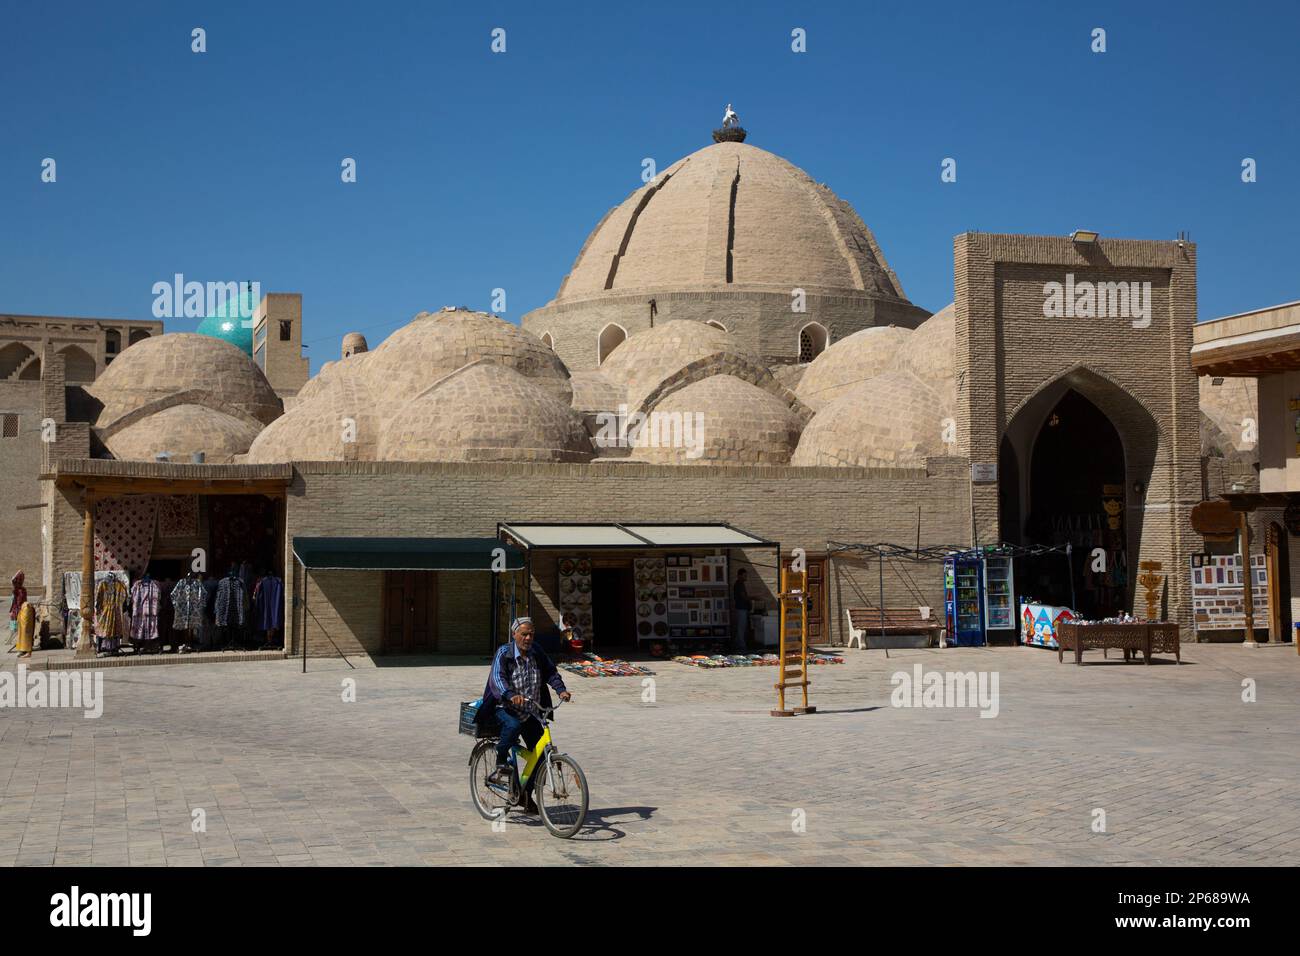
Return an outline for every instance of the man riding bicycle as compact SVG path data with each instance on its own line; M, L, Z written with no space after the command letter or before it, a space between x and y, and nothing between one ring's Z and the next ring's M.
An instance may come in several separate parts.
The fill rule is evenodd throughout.
M490 783L509 785L511 750L522 737L528 748L535 747L543 732L541 724L528 708L529 704L549 708L552 703L548 687L553 687L564 702L572 699L552 660L539 648L534 646L534 626L530 617L519 617L511 623L512 640L500 647L494 657L478 716L480 722L488 721L494 713L501 723L501 730L497 751L497 769L488 777ZM526 810L530 813L538 812L530 790L534 781L530 779Z

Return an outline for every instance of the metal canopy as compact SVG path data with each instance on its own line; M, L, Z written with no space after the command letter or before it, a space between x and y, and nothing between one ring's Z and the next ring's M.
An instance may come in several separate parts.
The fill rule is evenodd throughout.
M500 524L499 532L507 534L523 547L531 549L604 549L778 547L777 542L769 541L723 523L701 524L643 524L595 523L581 524L517 522Z
M293 537L293 552L298 561L307 569L372 570L505 571L521 570L525 567L523 552L494 538L395 538ZM500 550L505 552L505 568L493 567L494 556L499 556Z

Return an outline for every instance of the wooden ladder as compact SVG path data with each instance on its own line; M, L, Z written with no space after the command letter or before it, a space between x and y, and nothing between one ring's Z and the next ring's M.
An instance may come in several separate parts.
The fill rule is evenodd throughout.
M782 568L780 584L779 679L774 686L778 693L778 708L769 712L773 716L791 716L815 713L817 708L809 705L808 694L809 680L807 666L808 643L807 630L807 589L806 572ZM787 709L785 695L787 688L800 688L804 705Z

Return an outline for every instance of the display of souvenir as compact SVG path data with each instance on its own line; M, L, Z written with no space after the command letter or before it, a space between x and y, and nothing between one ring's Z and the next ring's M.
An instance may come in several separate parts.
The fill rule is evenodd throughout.
M589 575L591 571L591 565L589 559L580 559L577 563L576 569L578 574L585 575Z
M669 630L667 623L663 620L654 622L653 627L653 631L656 636L662 637L667 635Z
M653 615L661 617L666 613L666 605L661 602L653 604Z
M574 572L575 562L571 559L561 559L559 566L560 575L568 576Z
M571 578L562 578L560 584L560 588L563 593L570 593L574 591L575 587L575 581Z
M647 620L641 620L638 625L638 633L642 636L649 636L653 630L653 625Z
M577 588L580 593L588 593L591 589L591 583L589 578L583 577L579 577L577 580Z

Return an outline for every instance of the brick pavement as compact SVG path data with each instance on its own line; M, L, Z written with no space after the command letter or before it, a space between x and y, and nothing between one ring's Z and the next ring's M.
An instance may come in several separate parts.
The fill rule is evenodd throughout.
M1022 648L850 652L848 664L814 670L815 717L772 719L771 668L709 672L657 661L656 702L643 704L637 679L570 679L578 701L561 711L556 739L581 762L593 787L588 829L571 841L556 841L531 819L516 815L496 834L468 803L467 738L455 734L456 703L481 691L486 666L415 667L312 661L307 676L292 662L106 670L104 717L48 709L0 710L0 864L341 865L542 863L751 865L760 864L1300 864L1300 821L1292 807L1300 776L1300 663L1292 649L1192 644L1183 665L1059 664L1051 651ZM975 711L890 707L890 675L920 662L928 670L997 670L1000 680L1000 715L986 720ZM1257 703L1241 702L1241 680L1257 681ZM356 679L357 702L341 701L342 679ZM1107 833L1092 833L1093 809L1106 810ZM191 813L206 811L206 833L191 832ZM791 827L798 810L807 821L802 834Z

